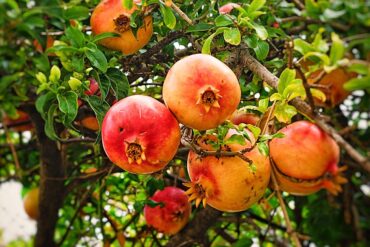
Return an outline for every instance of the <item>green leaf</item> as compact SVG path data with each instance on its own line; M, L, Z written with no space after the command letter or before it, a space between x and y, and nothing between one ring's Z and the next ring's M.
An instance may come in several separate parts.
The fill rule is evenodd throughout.
M167 27L172 30L173 29L175 28L176 24L176 18L173 12L172 13L172 9L162 4L160 4L160 11L163 17L164 22Z
M266 40L268 36L268 33L264 26L258 24L253 22L254 23L250 22L250 24L252 27L256 32L258 37L263 40Z
M367 75L367 76L360 78L356 78L352 79L345 83L343 87L348 91L351 91L365 89L369 90L370 88L370 75Z
M72 7L67 9L63 12L66 20L73 19L80 20L84 20L88 18L90 13L89 9L87 7L81 6L74 6Z
M357 74L365 75L370 74L370 68L369 64L365 63L358 63L354 62L348 67L347 71L354 72L359 73Z
M52 104L48 110L47 117L44 128L45 132L45 133L50 139L54 140L58 140L59 138L56 133L55 131L54 124L54 115L58 107L58 105L56 104Z
M251 131L255 138L256 139L258 138L261 132L261 129L259 127L249 124L247 124L247 128Z
M123 0L123 7L128 10L132 9L133 5L133 0Z
M232 247L239 247L252 246L253 244L253 242L251 238L245 237L243 237L241 238L234 243L233 243Z
M327 20L336 19L342 16L346 13L346 10L334 11L336 10L329 9L325 9L324 13L323 14L324 18Z
M228 138L225 142L225 144L233 144L237 143L235 144L245 145L245 139L242 135L234 134L232 136Z
M281 74L278 83L278 92L282 95L285 89L289 84L291 81L295 79L296 75L296 71L292 69L286 68Z
M107 77L104 76L102 77L98 80L97 81L99 85L99 89L101 93L101 98L104 100L108 94L109 90L111 86L111 82L110 81Z
M306 53L315 51L315 50L312 46L312 45L305 41L301 39L296 39L292 42L294 42L294 49L303 55L307 54Z
M239 45L241 41L241 36L240 32L238 28L229 28L225 30L224 31L224 38L227 43L229 43L233 45Z
M288 101L288 102L296 97L301 97L303 101L306 97L306 92L304 87L300 79L296 79L293 81L298 81L298 83L292 83L290 84L284 89L282 97Z
M54 83L58 82L61 76L61 72L59 68L55 65L53 65L50 71L49 80Z
M256 35L252 34L253 35L250 35L246 37L245 38L244 40L250 48L254 49L257 48L258 42L258 37Z
M214 33L207 38L204 42L202 49L202 53L205 54L211 54L211 44L214 37L219 34L223 32L228 28L222 27L220 28L218 28L215 33Z
M261 99L258 101L258 105L259 111L264 113L264 111L265 113L269 105L269 98L263 98L265 99Z
M65 34L68 39L72 45L73 46L79 48L83 47L85 43L85 37L84 35L79 29L71 27L68 27L65 32Z
M321 90L314 88L310 88L311 95L316 98L323 102L327 101L326 100L326 96Z
M76 117L77 116L78 106L77 102L78 96L75 92L71 91L61 94L57 94L58 105L61 112L64 113L63 122L64 125L69 126Z
M129 89L129 82L126 76L121 70L114 68L110 68L105 75L110 81L111 84L117 100L119 100L126 97L128 95Z
M40 113L41 117L45 120L47 119L47 114L49 109L53 102L56 98L56 96L53 92L49 92L45 94L38 97L35 103L36 108L39 113Z
M265 5L266 1L267 0L253 0L251 4L249 5L248 9L248 13L251 13L260 9Z
M40 72L38 72L35 76L37 80L41 83L47 83L47 79L44 73Z
M94 96L86 97L85 99L88 103L95 114L99 123L100 128L101 126L101 124L106 113L109 110L110 106L107 102L103 101L97 96L93 95Z
M106 72L108 67L108 63L106 58L103 52L100 51L93 43L89 43L88 48L85 52L86 56L93 66L97 68L104 73Z
M102 33L95 36L94 37L91 41L91 42L96 43L101 40L108 38L116 37L120 37L121 36L117 33L111 32L104 32L106 33Z
M201 23L203 22L199 23L195 25L189 26L186 31L187 32L198 32L207 31L213 28L215 26L207 23Z
M258 60L264 60L267 56L269 52L269 45L266 41L260 40L258 40L257 45L256 49L255 47L254 50L255 52Z
M226 15L218 15L220 16L216 17L215 22L215 24L217 27L228 26L233 24L232 18L231 20L230 17Z
M331 36L332 41L332 45L330 51L330 60L332 65L335 65L339 60L343 58L345 51L344 43L339 37L336 33L332 33Z
M269 148L267 142L261 142L257 143L257 145L259 152L263 155L267 157L268 155L269 157Z
M318 52L309 52L304 55L304 59L307 59L309 57L315 57L319 59L323 62L324 65L330 65L330 59L326 54Z
M297 111L295 107L287 104L288 103L277 103L274 111L274 115L278 120L280 122L287 123L291 122L291 118L297 114Z
M68 83L71 89L75 91L79 89L81 87L82 83L79 79L76 78L71 76L69 80L68 79Z
M279 93L275 93L270 96L270 101L273 101L271 102L275 101L279 101L283 99L282 95Z

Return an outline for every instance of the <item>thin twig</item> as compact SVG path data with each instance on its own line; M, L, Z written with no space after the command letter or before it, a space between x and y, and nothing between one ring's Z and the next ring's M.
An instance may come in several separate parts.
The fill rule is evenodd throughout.
M312 94L310 90L310 87L299 63L295 63L294 66L300 76L302 80L303 85L306 93L309 104L312 110L312 114L315 115L315 106Z
M174 2L172 2L171 7L178 15L179 13L179 16L185 20L189 25L193 25L193 21L177 6Z
M295 231L293 230L291 222L289 216L287 212L286 206L281 194L279 186L276 179L276 174L275 167L271 159L271 169L272 167L271 174L271 180L275 191L279 201L283 214L286 223L287 229L287 233L291 236L292 240L296 247L300 247L302 245L301 244Z
M17 178L21 178L22 174L22 170L20 165L17 153L14 145L9 134L8 127L4 122L3 125L3 126L7 141L11 150L11 151L14 161L16 169L15 171L16 175ZM4 114L3 115L4 117Z

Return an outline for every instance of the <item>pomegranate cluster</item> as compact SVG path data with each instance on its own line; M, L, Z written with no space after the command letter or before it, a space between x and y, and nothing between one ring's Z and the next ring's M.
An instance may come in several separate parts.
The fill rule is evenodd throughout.
M280 189L298 195L307 195L325 187L334 194L340 192L340 184L345 182L337 166L339 159L339 148L333 139L316 125L306 121L295 122L279 131L286 136L270 141L270 157L263 154L258 149L254 135L247 129L240 135L240 122L255 125L262 120L257 116L236 110L242 96L238 80L230 68L213 56L201 54L196 54L184 58L174 64L168 72L163 85L163 96L164 104L148 96L135 95L122 99L112 106L105 116L102 126L102 138L104 150L111 161L128 172L140 174L148 174L162 170L174 157L179 147L181 135L179 124L204 132L193 139L193 144L202 150L189 150L187 162L187 169L190 181L183 184L189 188L186 192L174 187L169 187L155 193L151 200L159 204L154 207L146 206L144 211L147 224L164 233L174 234L180 230L189 219L191 208L188 201L195 201L195 207L208 205L221 211L230 212L238 212L246 210L263 196L270 181L271 167L270 159L275 163L273 167ZM216 128L227 120L233 124L221 141L223 145L216 147L211 144L219 141L216 136L207 130ZM237 142L227 141L236 135L240 137ZM234 155L213 155L218 152L226 152Z

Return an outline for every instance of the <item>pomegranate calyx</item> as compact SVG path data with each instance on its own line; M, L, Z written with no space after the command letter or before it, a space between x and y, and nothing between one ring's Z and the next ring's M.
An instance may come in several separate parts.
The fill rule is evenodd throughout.
M342 166L337 169L337 173L335 174L333 174L329 172L326 174L327 176L323 183L323 187L327 190L332 194L336 196L338 193L342 192L342 190L341 185L346 183L349 181L342 175L343 171L347 170L348 167L346 166Z
M202 104L207 114L211 108L211 107L220 108L220 105L218 101L222 97L219 93L220 90L217 89L212 86L208 86L202 90L201 91L198 97L196 104Z
M189 195L189 202L195 200L195 204L198 209L199 204L200 205L201 201L204 208L206 207L208 194L207 192L200 183L196 182L195 183L191 182L187 182L189 183L183 183L183 185L189 188L185 193L185 194Z
M127 147L126 152L129 164L135 162L140 165L142 162L146 160L145 152L144 151L143 147L139 144L135 142L131 143L129 143Z
M120 32L118 33L123 33L129 30L130 28L130 18L127 16L123 14L122 14L115 18L114 21L115 27L115 31Z

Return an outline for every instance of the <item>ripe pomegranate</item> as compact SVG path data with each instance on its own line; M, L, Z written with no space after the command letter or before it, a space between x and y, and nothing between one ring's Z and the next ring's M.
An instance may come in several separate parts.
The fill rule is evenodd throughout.
M340 151L338 145L332 138L316 125L307 121L297 121L278 131L286 135L282 138L277 138L272 140L269 145L270 149L270 155L275 164L278 184L281 190L297 195L307 195L316 192L321 189L325 188L335 195L341 191L340 183L346 183L346 179L340 176L340 172L345 168L338 168Z
M308 84L312 84L316 82L316 84L327 87L328 88L322 90L326 96L326 100L327 101L323 102L315 98L315 104L320 106L333 107L343 102L347 98L350 93L344 89L343 85L351 79L356 77L358 75L354 72L349 72L342 68L338 68L326 74L318 81L317 81L320 77L323 72L322 68L316 71L315 71L308 76L307 81ZM303 60L299 63L302 67L303 71L308 71L309 67L314 63L308 60ZM299 73L296 73L298 78L300 78Z
M150 199L158 203L162 203L162 205L158 205L154 207L151 207L147 204L144 209L144 214L147 224L151 226L160 232L171 235L175 234L181 230L187 223L189 219L191 212L191 206L188 201L188 197L183 190L178 188L170 186L156 192Z
M94 116L87 116L80 120L79 123L80 125L90 130L94 131L98 131L99 129L99 124L97 118Z
M163 87L163 98L166 104L175 115L180 122L189 127L200 130L212 129L216 127L227 119L236 109L239 103L241 95L241 91L237 78L230 68L216 58L209 55L201 54L195 54L182 59L174 64L166 76Z
M229 3L227 4L226 4L220 7L219 9L219 13L222 14L229 14L234 8L241 7L239 4L233 3Z
M180 142L180 130L179 125L175 118L168 109L163 104L148 96L136 95L122 99L111 107L104 118L102 126L102 139L104 148L107 155L113 163L130 172L143 174L152 173L160 170L174 157Z
M110 49L121 51L125 55L133 54L134 53L146 45L149 41L153 33L152 16L147 16L143 17L143 24L137 31L135 35L130 26L130 15L138 8L135 6L129 10L125 9L121 0L103 0L97 5L92 14L90 22L93 34L96 35L106 32L114 32L120 34L120 37L107 38L100 41L100 44Z
M39 202L39 188L35 188L31 190L25 195L23 202L25 211L30 218L36 220L39 216L39 208L38 210Z
M191 188L186 193L190 195L190 199L195 201L197 207L202 201L204 208L207 204L219 210L227 212L237 212L246 210L254 203L262 197L269 182L270 176L270 165L269 158L261 154L257 148L253 148L250 152L246 152L243 156L249 159L253 164L249 164L246 160L236 156L229 157L223 156L219 158L212 156L203 157L192 151L189 152L188 159L188 171L191 182L183 184ZM252 143L245 139L245 145L235 144L230 144L223 147L223 151L233 151L237 152L250 147ZM208 143L214 136L207 135L198 139L198 144L205 150L213 150ZM225 138L228 138L237 132L231 128ZM253 134L250 134L250 139L254 142Z
M32 130L34 127L31 121L29 116L26 112L19 110L17 110L17 115L19 116L15 119L10 118L9 116L5 116L3 119L3 124L7 125L8 126L12 126L11 129L19 132Z
M236 110L229 118L232 123L236 125L238 125L241 123L256 125L260 119L258 116L252 113L249 113L244 111Z

